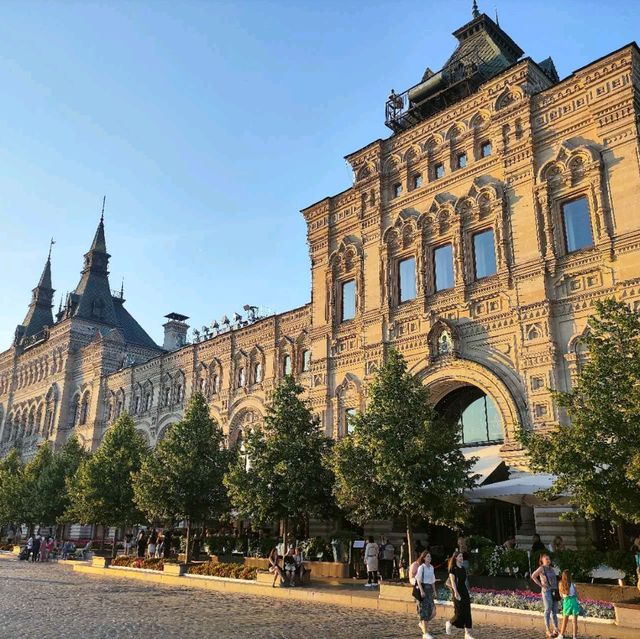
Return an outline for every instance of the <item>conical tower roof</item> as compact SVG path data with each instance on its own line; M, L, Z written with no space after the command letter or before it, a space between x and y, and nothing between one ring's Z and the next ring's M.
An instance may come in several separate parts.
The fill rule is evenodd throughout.
M51 250L50 250L37 286L32 291L32 299L26 316L22 323L23 330L22 333L23 337L30 337L41 331L47 326L52 326L54 322L52 313L54 289L52 288L51 265Z

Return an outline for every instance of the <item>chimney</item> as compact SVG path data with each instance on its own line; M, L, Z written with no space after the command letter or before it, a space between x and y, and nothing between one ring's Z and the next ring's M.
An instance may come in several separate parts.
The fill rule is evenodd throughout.
M177 313L171 313L165 316L169 320L163 325L164 331L164 339L163 348L168 351L176 350L184 346L186 343L187 332L190 327L185 323L188 317Z

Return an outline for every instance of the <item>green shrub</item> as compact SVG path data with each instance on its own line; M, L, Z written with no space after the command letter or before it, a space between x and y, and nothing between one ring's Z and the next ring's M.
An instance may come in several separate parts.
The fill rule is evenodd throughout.
M163 571L164 567L164 560L161 558L137 558L139 557L121 555L117 557L112 561L111 565L115 566Z
M638 581L635 558L633 554L627 551L617 550L611 550L604 553L603 563L612 568L625 572L625 580L628 585L637 585Z
M333 560L333 555L331 547L325 540L320 537L312 537L301 542L300 547L301 547L305 557L310 560L331 561Z
M590 573L603 562L603 557L602 553L592 550L568 550L556 551L552 556L554 564L562 571L566 569L570 571L573 580L577 582L584 582L590 580Z
M256 577L257 569L248 567L241 564L232 564L209 561L198 565L190 566L187 571L190 574L248 580L254 580Z
M278 543L278 539L271 537L264 537L259 539L250 539L248 545L248 555L254 557L267 557L273 547L275 547Z

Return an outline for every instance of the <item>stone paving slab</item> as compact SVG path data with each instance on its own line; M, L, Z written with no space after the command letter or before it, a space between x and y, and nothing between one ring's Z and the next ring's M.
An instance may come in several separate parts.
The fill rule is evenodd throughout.
M391 639L420 638L416 616L363 609L357 609L239 594L232 595L183 587L169 587L122 579L91 577L67 570L56 564L32 564L15 560L0 562L0 638L5 639L114 639L134 637L138 639L236 639L241 638L278 639ZM494 626L482 626L473 631L476 639L532 639L545 637L543 632L534 633L530 630L501 629ZM434 637L444 637L443 618L432 624Z

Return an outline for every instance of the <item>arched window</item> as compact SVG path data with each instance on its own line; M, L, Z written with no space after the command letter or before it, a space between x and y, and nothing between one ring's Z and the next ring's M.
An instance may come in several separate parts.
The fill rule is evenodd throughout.
M76 424L78 419L79 412L80 400L79 395L75 395L72 400L69 416L69 427L73 428Z
M182 400L182 394L183 390L182 383L178 382L175 387L175 403L180 403Z
M152 405L152 401L153 397L152 392L149 388L145 394L145 411L149 411L151 409Z
M254 366L254 382L257 383L261 383L263 378L263 373L262 364L258 361Z
M291 358L288 354L283 357L282 364L283 375L290 375L292 371Z
M311 351L309 350L304 350L302 354L302 372L307 372L310 370L311 358Z
M246 380L246 375L245 368L241 367L238 372L238 387L241 388L245 386Z
M219 379L220 379L218 375L214 374L211 379L211 392L214 393L218 393L219 391L219 383L220 385Z
M141 401L140 395L136 394L134 398L133 409L133 413L136 414L140 411Z
M85 425L88 417L89 406L89 402L90 396L88 391L83 394L80 410L80 418L79 425Z
M204 395L206 395L206 391L207 381L205 376L204 375L199 378L199 392Z
M169 406L170 405L171 395L171 388L172 387L168 386L164 388L164 399L163 403L165 407Z

